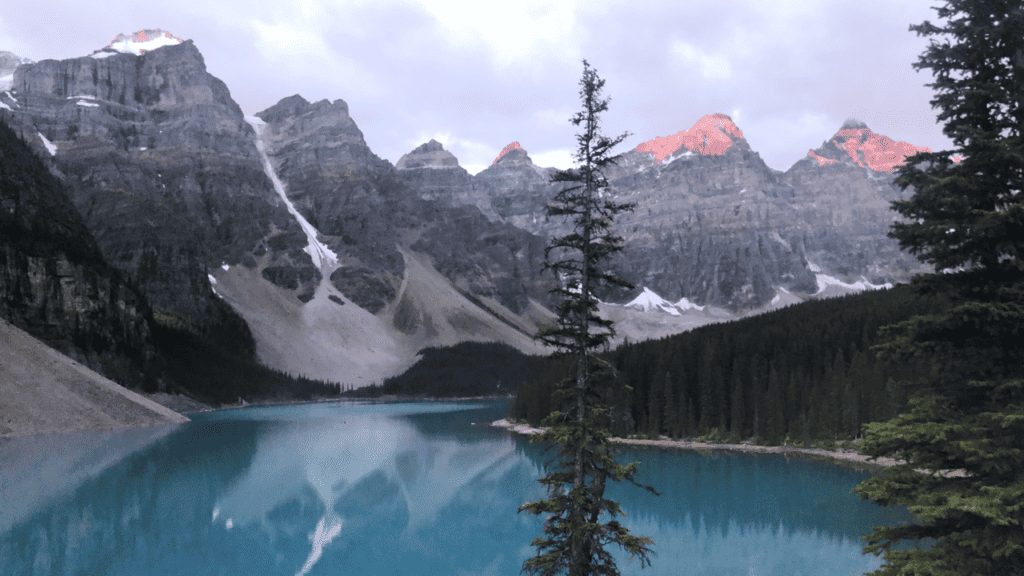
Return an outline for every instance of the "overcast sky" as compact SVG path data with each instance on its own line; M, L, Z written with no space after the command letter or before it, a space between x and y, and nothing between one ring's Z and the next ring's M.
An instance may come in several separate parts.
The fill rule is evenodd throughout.
M876 132L934 150L951 149L931 106L931 70L915 71L912 66L929 41L908 30L908 25L936 19L933 0L703 0L629 1L615 0L502 2L435 0L381 1L344 0L204 1L43 0L8 4L0 13L0 48L34 60L81 57L109 43L119 33L159 27L196 44L212 74L224 80L245 113L252 115L297 92L310 101L344 99L373 152L393 163L412 148L434 137L473 174L490 164L505 145L516 140L540 166L570 167L575 128L567 120L579 108L578 85L584 57L606 81L605 92L613 100L603 119L604 134L634 133L617 151L625 151L648 139L689 129L703 114L728 113L769 166L783 171L834 134L846 118L859 118Z

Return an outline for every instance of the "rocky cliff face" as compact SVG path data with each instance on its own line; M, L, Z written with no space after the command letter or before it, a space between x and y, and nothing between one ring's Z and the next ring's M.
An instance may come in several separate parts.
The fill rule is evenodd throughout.
M207 73L202 56L190 40L147 51L108 48L86 57L60 61L48 60L17 68L5 111L13 127L46 157L68 185L73 200L107 260L130 275L149 297L160 318L200 328L214 320L215 298L207 277L208 270L223 264L274 265L263 257L273 244L284 257L302 245L303 234L274 192L253 143L254 134L224 83Z
M890 208L891 201L909 198L913 190L901 191L894 183L893 169L904 161L905 157L927 149L896 141L875 133L858 121L847 121L834 136L791 167L784 175L784 181L796 192L795 203L800 208L800 219L791 227L800 232L807 259L833 274L846 277L864 276L875 283L906 280L915 273L924 271L923 265L914 257L900 251L896 242L886 237L890 224L898 217Z
M295 95L256 115L267 123L266 136L276 166L297 209L323 234L326 244L338 254L342 265L330 278L336 289L373 314L392 303L400 291L405 271L401 249L407 247L430 256L434 266L458 288L476 297L493 297L518 314L530 298L546 301L546 285L533 271L539 269L538 252L542 252L543 240L513 227L490 222L477 210L466 207L452 209L450 199L469 176L439 143L428 143L403 157L397 168L371 153L342 100L310 103ZM431 186L442 188L445 182L451 183L448 201L432 199Z
M435 200L451 206L474 205L490 218L494 220L500 219L493 211L488 197L478 194L473 185L473 177L459 165L456 157L445 149L439 142L432 140L402 156L396 165L399 177L421 198L427 200Z
M87 365L116 374L133 367L126 357L144 361L154 354L150 343L149 306L139 293L123 279L122 275L105 263L98 247L60 184L39 160L5 123L0 122L0 316Z
M679 133L650 140L625 153L607 175L616 200L636 203L636 211L620 215L616 224L627 245L625 253L612 264L621 275L638 286L635 292L601 294L612 301L626 301L646 286L671 301L685 297L700 303L722 306L735 312L760 308L775 300L783 289L809 295L821 293L821 274L833 281L881 283L906 279L920 268L914 259L901 253L885 232L895 216L888 203L900 196L889 170L920 148L875 134L862 124L845 124L834 137L784 173L769 168L746 141L741 131L727 114L711 114ZM544 218L544 205L557 190L548 183L553 170L537 167L516 142L505 148L492 166L475 176L469 203L487 202L501 219L546 237L566 232L564 223Z

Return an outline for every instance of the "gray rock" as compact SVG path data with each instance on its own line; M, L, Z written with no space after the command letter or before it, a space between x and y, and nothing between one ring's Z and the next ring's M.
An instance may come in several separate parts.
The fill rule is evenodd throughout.
M57 146L52 168L66 181L73 200L107 260L131 276L164 318L200 328L214 317L209 312L216 299L207 279L207 271L223 264L297 265L275 252L267 253L267 240L279 237L291 248L305 238L267 179L253 142L254 134L224 83L208 73L202 57L190 40L138 56L118 53L104 58L85 57L59 61L47 60L16 69L13 89L18 101L7 115L15 129L36 145L37 154L50 158L37 133Z

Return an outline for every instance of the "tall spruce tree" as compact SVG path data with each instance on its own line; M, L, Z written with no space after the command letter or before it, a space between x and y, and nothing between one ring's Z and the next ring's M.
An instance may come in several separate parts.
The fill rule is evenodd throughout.
M609 441L612 410L605 401L617 378L612 367L595 356L597 350L606 346L614 332L611 322L597 316L597 302L591 291L601 285L630 286L600 266L609 256L621 250L623 239L610 232L615 215L633 206L614 202L604 191L608 185L602 171L618 158L609 154L629 133L611 139L600 134L599 115L608 109L609 99L600 97L604 82L584 59L584 71L579 83L582 108L570 121L583 129L577 136L578 149L573 157L579 168L555 173L552 182L570 184L559 191L547 209L548 217L566 216L573 226L571 233L553 239L546 251L545 270L553 270L561 287L553 291L563 299L557 308L557 323L537 335L541 341L556 348L556 355L572 357L571 375L556 386L557 408L544 422L551 427L539 440L553 443L558 450L555 467L539 481L548 491L548 499L524 504L519 510L546 515L542 536L532 540L538 554L524 563L524 572L543 575L567 574L571 576L612 575L620 574L606 545L616 543L644 566L650 564L652 538L632 535L616 518L625 515L618 503L603 496L608 481L632 481L640 463L623 465L614 460Z
M1019 0L949 0L936 11L947 22L939 27L927 21L909 28L922 36L944 36L943 42L932 41L914 67L931 69L935 77L933 107L942 109L938 117L963 160L955 163L949 151L916 154L900 169L896 182L902 187L914 186L913 196L892 206L907 219L893 226L891 234L901 245L942 272L914 280L919 290L947 294L953 304L946 312L917 317L882 330L887 340L878 350L885 356L913 362L925 360L928 368L899 385L910 394L909 411L888 422L868 425L861 450L872 456L897 455L908 463L858 486L857 493L882 505L905 505L919 517L917 524L877 529L867 539L866 551L884 555L886 564L875 574L1024 574L1024 254L1024 76L1024 7ZM935 539L928 549L893 550L895 542ZM943 475L942 470L963 470L963 476Z

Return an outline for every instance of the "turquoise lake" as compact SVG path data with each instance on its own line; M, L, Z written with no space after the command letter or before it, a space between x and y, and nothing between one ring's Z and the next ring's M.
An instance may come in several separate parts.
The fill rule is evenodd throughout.
M189 415L194 421L183 425L96 433L62 434L0 440L0 575L391 575L516 575L535 550L528 543L540 533L541 519L515 512L523 502L544 497L537 480L551 456L543 447L488 425L505 415L507 402L390 403L345 402L237 409ZM911 521L906 510L880 508L850 492L868 474L828 464L773 455L713 454L623 449L619 461L642 461L638 479L663 493L657 497L630 485L613 485L608 495L622 504L630 531L656 539L651 567L643 569L619 555L623 574L666 575L854 575L878 568L880 559L862 553L861 537L874 527Z

